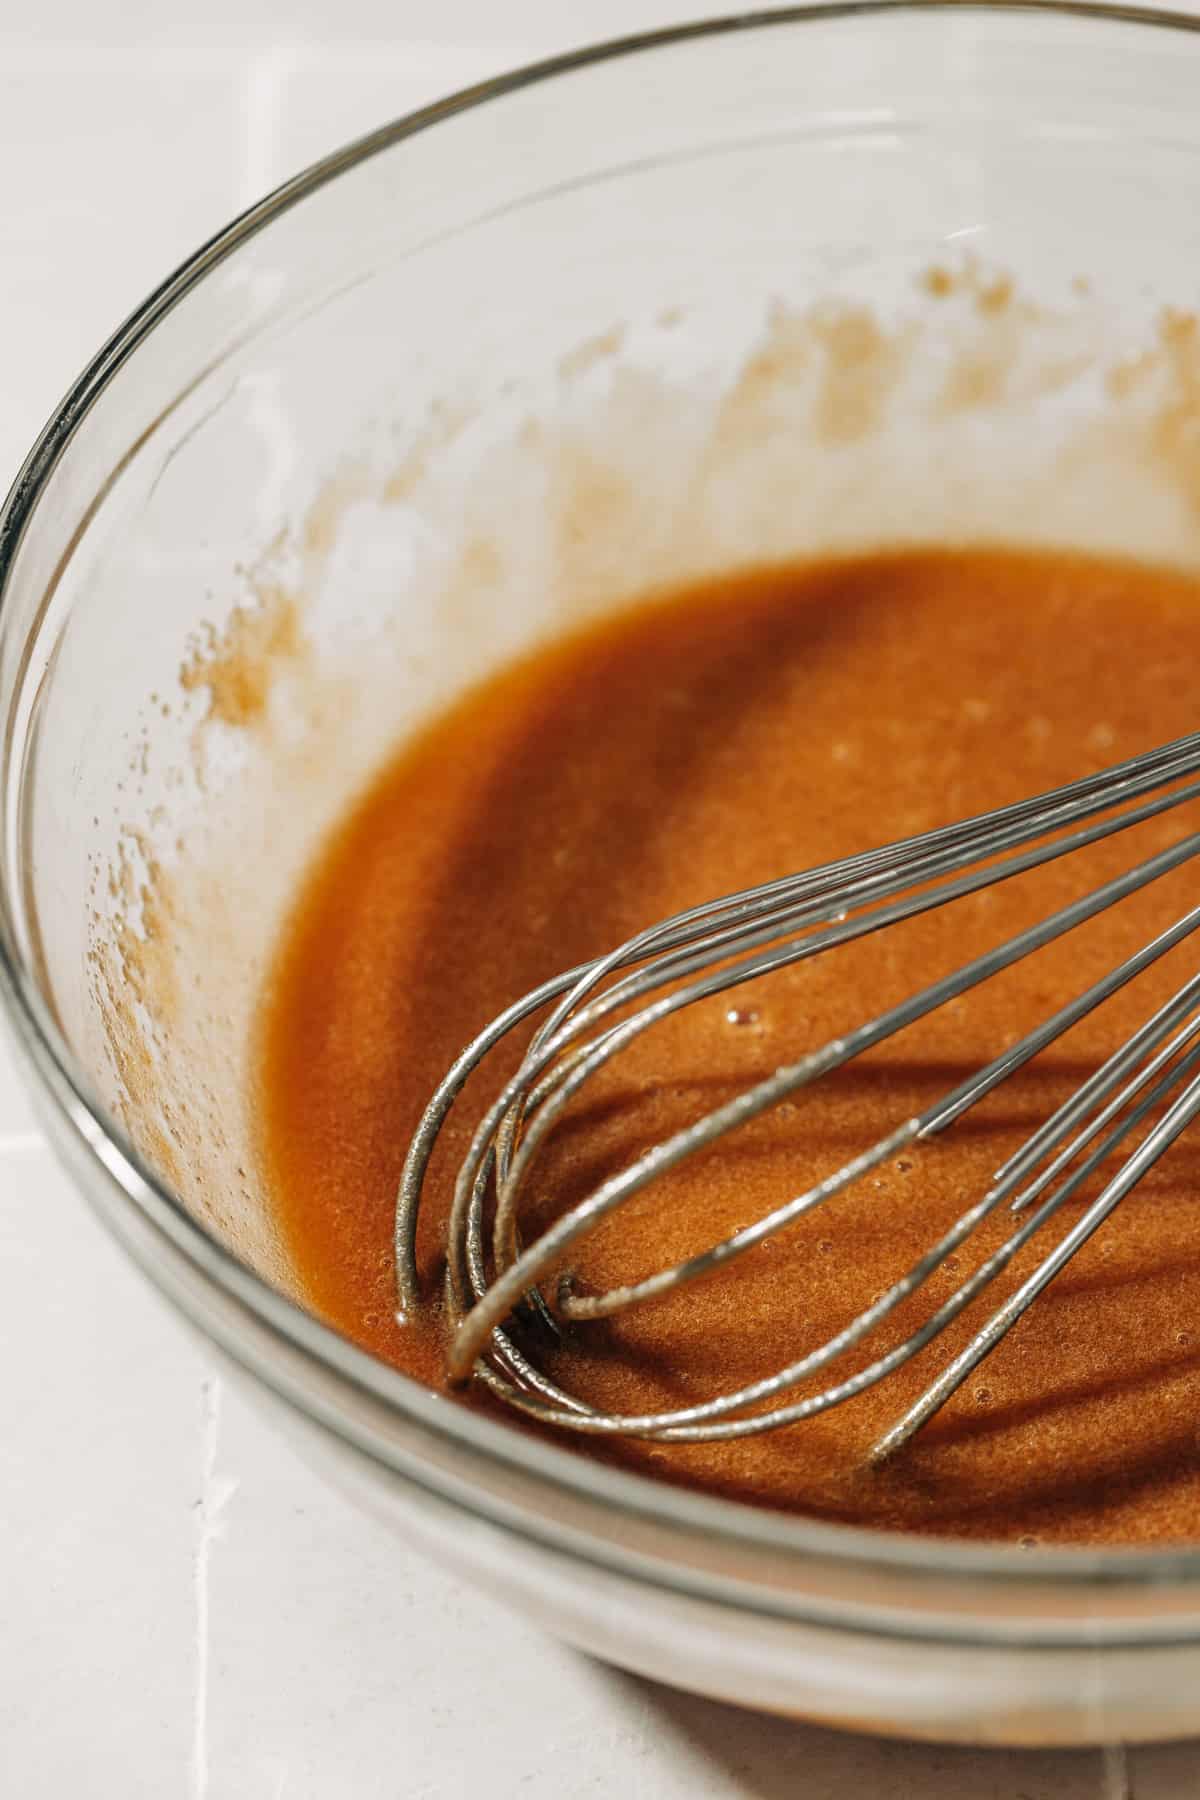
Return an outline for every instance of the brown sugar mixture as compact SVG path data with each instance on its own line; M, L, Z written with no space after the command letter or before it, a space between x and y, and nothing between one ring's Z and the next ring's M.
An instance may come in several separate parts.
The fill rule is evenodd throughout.
M449 1188L475 1122L520 1052L514 1040L455 1107L432 1170L418 1240L430 1311L402 1328L395 1323L391 1235L396 1179L420 1112L453 1057L491 1017L532 986L687 905L1043 790L1197 728L1200 580L1137 566L1045 554L931 550L775 569L648 601L523 660L470 694L405 748L343 824L297 901L263 1004L259 1058L263 1158L282 1234L311 1305L350 1337L430 1385L441 1383L440 1264ZM1200 1136L1187 1133L914 1443L882 1471L867 1466L866 1450L986 1316L979 1303L903 1372L821 1418L740 1442L695 1446L572 1443L663 1479L807 1515L925 1532L1047 1541L1157 1542L1200 1537ZM709 1280L604 1323L576 1326L549 1366L588 1400L629 1412L687 1404L776 1370L825 1340L898 1276L986 1186L1004 1157L1195 968L1197 938L1105 1005L941 1139L916 1147ZM523 1220L527 1236L649 1143L1200 824L1189 806L1018 880L679 1014L584 1088L536 1167ZM1195 903L1200 864L1193 862L647 1188L571 1254L578 1281L595 1290L676 1262L801 1191L969 1073ZM875 1353L924 1316L1012 1226L1002 1210L892 1323ZM1099 1189L1095 1178L986 1296L988 1311Z

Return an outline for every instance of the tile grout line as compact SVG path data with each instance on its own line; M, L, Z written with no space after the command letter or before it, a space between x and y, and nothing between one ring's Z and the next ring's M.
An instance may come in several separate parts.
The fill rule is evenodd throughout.
M318 35L298 41L271 37L245 43L203 42L176 45L73 43L61 45L11 45L0 39L4 75L18 77L138 75L146 77L235 75L278 54L295 58L299 63L343 73L377 69L381 62L451 71L459 64L493 63L497 69L543 59L563 47L555 41L465 39L461 42L425 38L351 38Z
M201 1456L201 1487L195 1509L197 1520L193 1558L194 1626L194 1684L188 1800L207 1800L209 1785L208 1730L209 1726L210 1622L210 1567L212 1545L223 1533L223 1512L238 1485L236 1480L217 1476L217 1458L221 1419L222 1389L220 1378L213 1374L202 1381L200 1390Z
M241 186L237 204L239 209L255 204L278 183L276 163L286 84L299 65L298 52L288 48L273 48L251 57L246 67L243 89L245 110L245 125L242 150Z
M1101 1800L1135 1800L1127 1748L1123 1743L1103 1746L1102 1753L1104 1777L1104 1787Z
M209 1653L209 1602L208 1579L212 1529L209 1513L220 1421L220 1383L212 1376L201 1383L201 1491L197 1506L198 1517L193 1569L195 1632L193 1718L189 1789L189 1800L205 1800L208 1790L208 1757L207 1732Z
M47 1139L37 1130L15 1130L7 1133L0 1133L0 1156L32 1153L49 1147Z
M483 77L521 66L548 53L528 44L485 44L476 42L449 45L427 40L402 40L379 43L364 41L334 43L276 43L253 50L243 57L238 70L245 106L242 177L238 207L253 205L295 170L278 168L278 152L289 81L319 69L336 78L354 77L366 72L376 75L382 65L430 76L440 96L471 85Z

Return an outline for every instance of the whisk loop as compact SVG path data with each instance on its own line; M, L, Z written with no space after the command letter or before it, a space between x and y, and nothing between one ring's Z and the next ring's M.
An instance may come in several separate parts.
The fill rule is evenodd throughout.
M413 1245L427 1166L447 1115L464 1084L512 1030L547 1007L518 1069L486 1112L458 1173L446 1240L451 1379L476 1378L510 1406L549 1425L594 1436L635 1435L668 1442L704 1442L754 1435L813 1417L876 1385L925 1348L988 1287L1097 1169L1124 1146L1123 1160L1067 1232L874 1448L877 1459L891 1455L941 1407L1200 1111L1200 974L1188 980L1046 1119L995 1174L992 1184L900 1278L824 1343L768 1377L689 1406L636 1415L599 1411L549 1378L511 1337L508 1322L523 1309L578 1324L623 1312L712 1273L836 1197L911 1144L944 1131L1067 1031L1200 927L1199 904L988 1063L813 1185L697 1255L600 1294L579 1294L561 1268L571 1245L632 1196L741 1126L1200 854L1200 832L1182 837L851 1031L789 1063L639 1155L523 1247L518 1212L537 1153L584 1085L642 1034L687 1007L1036 869L1200 797L1200 732L1042 795L695 907L647 929L603 957L569 970L516 1001L462 1052L429 1104L409 1150L396 1202L395 1249L399 1306L407 1314L422 1300ZM865 1340L1007 1202L1015 1227L904 1340L839 1380L833 1365ZM489 1197L495 1202L489 1243L485 1228ZM820 1375L827 1385L792 1398ZM543 1287L558 1272L552 1301Z

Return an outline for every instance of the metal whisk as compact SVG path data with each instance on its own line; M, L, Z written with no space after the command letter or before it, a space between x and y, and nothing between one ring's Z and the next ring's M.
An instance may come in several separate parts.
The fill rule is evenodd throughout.
M1026 1063L1200 927L1198 905L990 1062L811 1187L694 1257L598 1295L582 1295L561 1272L568 1248L607 1214L689 1157L972 988L1200 854L1200 833L1189 834L854 1030L797 1059L641 1154L523 1247L518 1212L538 1150L584 1084L641 1034L687 1006L1022 874L1200 797L1200 732L1035 798L707 903L645 930L609 954L564 973L512 1004L463 1052L434 1095L410 1148L397 1199L395 1249L401 1315L421 1299L413 1245L424 1179L442 1125L462 1085L503 1039L530 1015L549 1006L517 1070L487 1111L458 1174L447 1234L448 1370L453 1380L477 1379L513 1408L571 1432L691 1443L746 1436L789 1425L842 1403L886 1378L939 1335L1117 1150L1122 1154L1097 1197L874 1448L880 1460L896 1450L941 1407L1200 1111L1200 973L1188 980L1039 1126L952 1225L896 1282L817 1348L770 1376L698 1404L636 1416L600 1412L547 1377L510 1333L514 1316L581 1321L613 1315L705 1276L840 1194L906 1146L944 1131ZM1017 1218L1014 1229L905 1340L839 1380L834 1365L880 1327L1006 1201Z

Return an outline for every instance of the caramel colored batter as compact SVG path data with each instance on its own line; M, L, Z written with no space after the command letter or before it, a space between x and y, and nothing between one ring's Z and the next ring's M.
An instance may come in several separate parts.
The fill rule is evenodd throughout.
M525 989L683 906L1042 790L1197 728L1200 582L1177 574L1065 556L951 551L896 554L761 572L648 602L520 662L469 695L407 747L342 825L298 900L264 999L259 1060L264 1162L285 1241L311 1305L350 1337L429 1384L441 1382L438 1304L404 1328L395 1325L391 1237L394 1191L409 1137L438 1078L478 1028ZM1039 1541L1160 1541L1200 1537L1200 1137L1180 1141L909 1450L880 1472L866 1468L865 1449L986 1316L978 1303L904 1372L843 1408L781 1432L720 1446L580 1445L666 1479L809 1515L930 1532ZM1101 1009L944 1137L914 1149L716 1277L615 1320L574 1330L555 1371L589 1398L625 1410L683 1404L782 1367L846 1322L945 1229L1035 1125L1195 967L1194 940ZM683 1014L585 1088L530 1184L529 1231L672 1128L1200 824L1193 806L971 899ZM994 1054L1196 901L1194 862L676 1171L608 1220L573 1258L583 1286L631 1279L704 1246L801 1190ZM435 1297L448 1192L473 1124L520 1048L515 1042L455 1108L433 1168L418 1248ZM896 1321L911 1328L1009 1228L1002 1212ZM988 1310L1064 1227L1057 1221L987 1296ZM1067 1205L1068 1223L1099 1183Z

